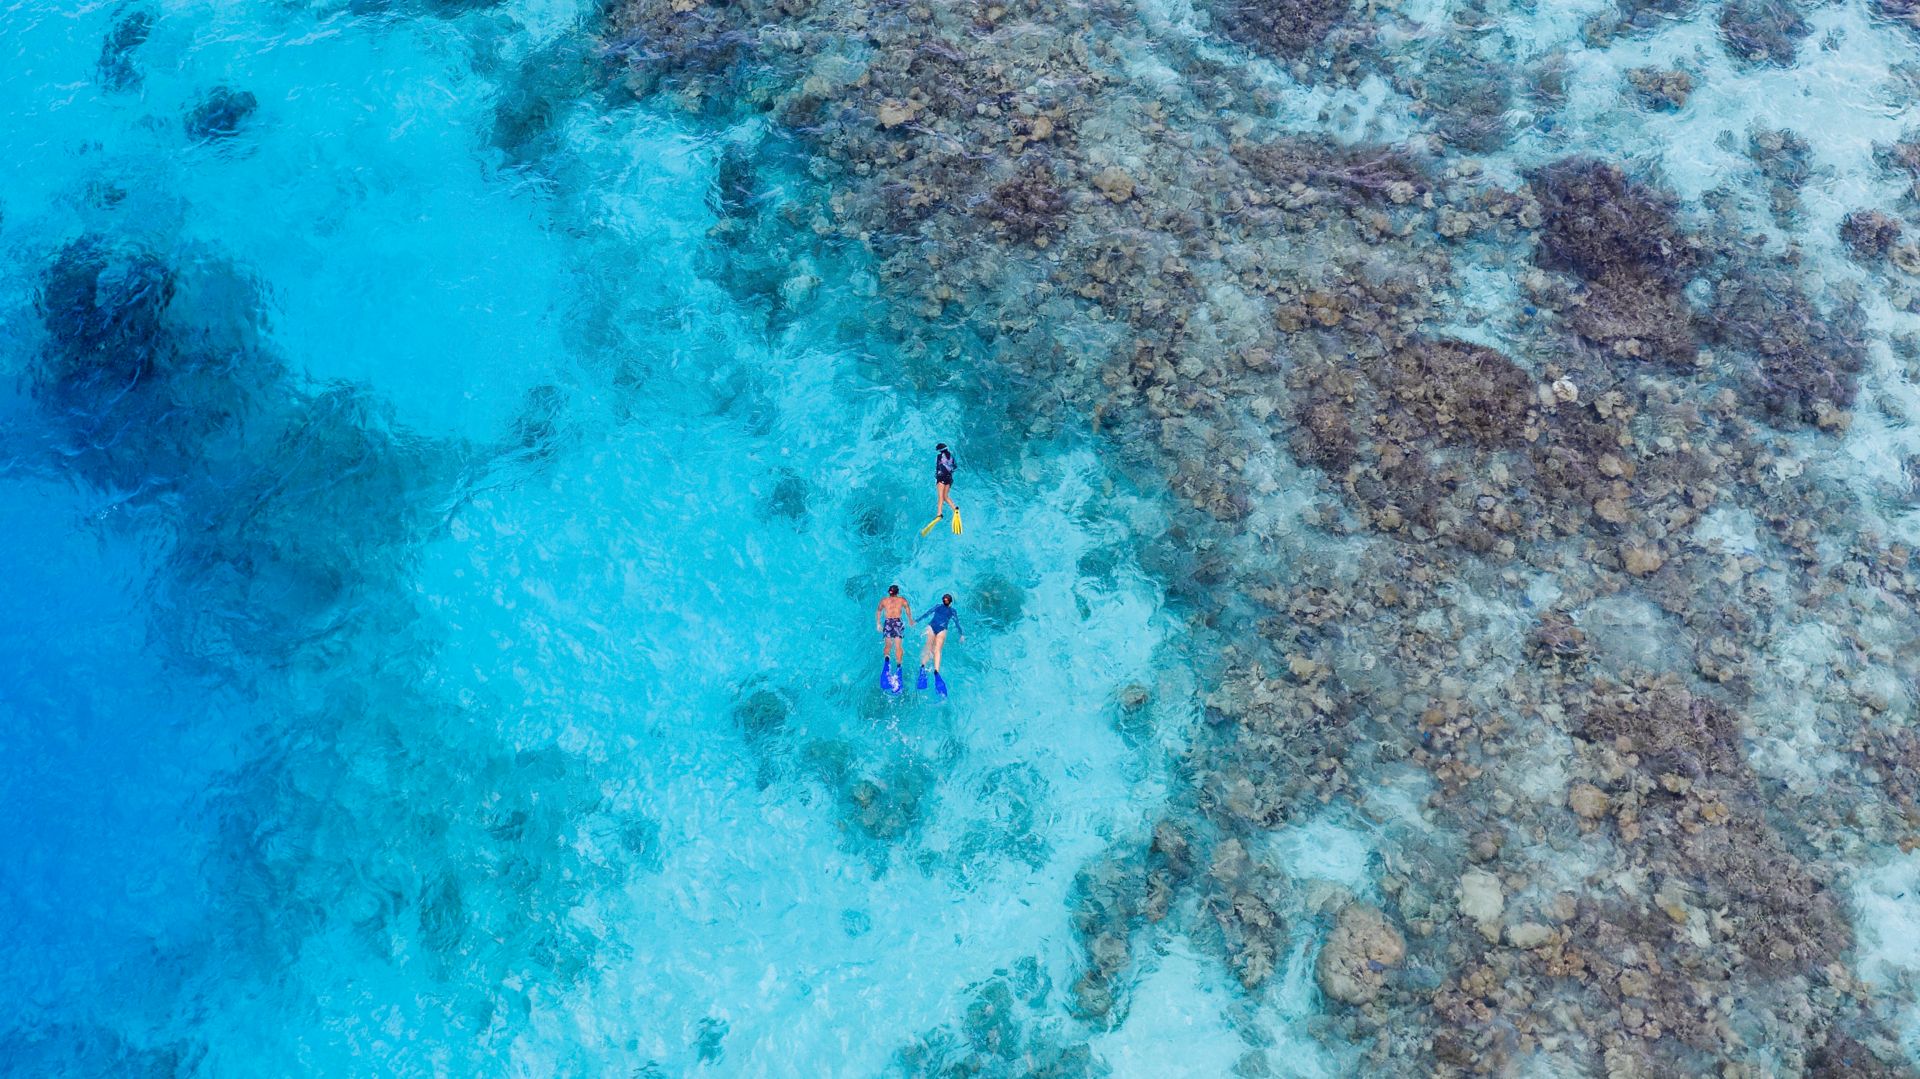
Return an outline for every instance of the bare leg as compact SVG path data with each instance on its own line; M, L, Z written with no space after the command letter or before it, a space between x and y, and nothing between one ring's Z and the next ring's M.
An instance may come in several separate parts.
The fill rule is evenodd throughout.
M944 646L945 632L930 634L929 642L932 653L933 665L935 673L939 673L941 668L941 658Z
M930 630L927 633L920 660L920 665L924 667L933 653L934 649L935 634Z
M937 488L938 499L937 506L937 517L943 517L945 509L952 502L949 496L950 484L938 483Z

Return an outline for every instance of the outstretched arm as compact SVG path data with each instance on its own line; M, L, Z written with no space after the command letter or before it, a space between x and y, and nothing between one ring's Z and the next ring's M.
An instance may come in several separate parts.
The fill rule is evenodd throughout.
M915 624L912 609L910 603L904 603L902 610L904 616L906 620L906 624L910 626Z

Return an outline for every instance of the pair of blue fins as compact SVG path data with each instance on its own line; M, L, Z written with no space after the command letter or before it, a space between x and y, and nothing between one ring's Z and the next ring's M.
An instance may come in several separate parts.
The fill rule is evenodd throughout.
M900 694L904 688L903 668L894 668L890 658L884 657L880 683L883 690L891 694ZM931 673L932 683L937 696L943 701L948 697L948 687L938 671ZM957 535L964 533L960 510L956 503L951 525L952 532ZM916 689L922 691L928 689L929 673L922 665L916 680ZM919 531L921 536L927 536L943 518L937 516Z
M883 657L883 668L880 679L881 688L891 694L900 694L904 689L904 667L895 667L890 657ZM948 688L939 671L929 672L923 665L919 670L916 682L916 689L922 691L928 689L930 672L933 687L936 694L942 700L947 698Z

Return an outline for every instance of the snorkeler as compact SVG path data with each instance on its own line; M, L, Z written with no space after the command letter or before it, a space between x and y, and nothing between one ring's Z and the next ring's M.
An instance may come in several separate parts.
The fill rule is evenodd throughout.
M952 505L957 512L959 508L949 495L953 480L955 463L954 456L945 443L936 443L935 475L937 492L937 520L943 517L947 506Z
M940 604L929 613L926 634L926 640L921 660L923 670L930 657L935 674L939 674L941 667L941 660L946 634L950 625L960 631L960 639L964 640L964 630L960 628L957 613L952 605L955 598L950 594L944 594Z
M930 613L916 686L920 690L927 689L929 675L927 664L929 657L933 662L932 681L938 697L943 700L947 699L948 689L940 669L941 660L946 634L949 626L960 629L957 614L953 607L953 595L944 594L940 605L936 606ZM960 638L964 639L963 629Z
M889 586L886 597L881 600L876 610L876 630L883 635L883 674L889 662L903 666L903 644L904 624L913 624L913 618L908 601L900 595L900 587L895 584Z
M950 492L955 468L955 457L944 442L936 444L935 476L937 493L937 515L921 529L921 535L926 536L944 518L946 509L950 504L954 510L952 530L956 535L963 532L959 505L951 498Z

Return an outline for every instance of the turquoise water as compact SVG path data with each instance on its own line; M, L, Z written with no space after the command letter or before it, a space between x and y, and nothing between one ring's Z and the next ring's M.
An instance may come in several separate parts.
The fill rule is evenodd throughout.
M1361 624L1300 635L1284 602L1300 564L1340 585L1390 541L1317 530L1340 493L1288 457L1278 418L1244 470L1261 492L1215 604L1179 592L1195 516L1131 446L1027 409L1033 389L990 358L928 349L868 249L824 242L834 177L753 95L703 107L665 91L636 100L599 44L600 8L579 2L130 3L77 6L18 0L0 18L0 792L0 1072L11 1075L917 1075L1318 1076L1380 1073L1386 1045L1329 995L1316 964L1338 913L1356 902L1389 910L1409 955L1370 1021L1416 1014L1500 938L1513 956L1562 895L1643 892L1610 841L1567 816L1568 783L1596 772L1548 720L1464 797L1396 742L1432 744L1420 712L1353 751L1339 762L1360 779L1247 827L1236 765L1194 748L1233 731L1211 692L1270 648L1321 649L1293 681L1402 702ZM1224 38L1193 3L1154 0L1112 16L1152 46L1112 61L1134 92L1176 101L1224 64L1262 107L1194 140L1290 133L1423 145L1443 112L1408 91L1465 34L1480 58L1560 88L1508 101L1509 141L1435 166L1510 184L1566 153L1615 154L1670 187L1684 208L1785 247L1811 295L1859 297L1873 342L1850 433L1779 432L1774 473L1858 494L1874 528L1913 541L1914 379L1889 343L1918 328L1910 291L1842 250L1843 215L1908 197L1874 155L1913 126L1910 35L1851 3L1813 9L1796 64L1730 58L1711 12L1655 13L1642 33L1587 41L1583 27L1617 6L1421 3L1373 12L1388 74L1315 82ZM1605 674L1662 666L1679 600L1608 588L1546 559L1443 582L1405 626L1458 648L1427 691L1502 705L1540 609L1577 608ZM1752 790L1800 795L1859 767L1816 704L1876 693L1889 728L1911 722L1896 660L1847 676L1853 652L1898 651L1909 611L1880 616L1867 646L1771 591L1740 730ZM1851 838L1878 807L1827 834L1863 1013L1920 1056L1912 851ZM1432 331L1499 346L1534 319L1525 253L1474 237L1448 249ZM950 699L879 692L872 605L896 581L920 610L955 592L967 634L946 648ZM1157 916L1110 910L1165 820L1191 831L1200 870ZM1749 130L1799 130L1811 170L1793 214L1768 212ZM1780 550L1737 491L1668 545L1732 557ZM1221 942L1250 894L1277 911L1272 976L1244 985ZM1509 837L1505 927L1467 912L1486 838L1517 803L1533 822ZM925 535L935 441L956 443L967 531ZM1657 112L1624 102L1623 71L1650 64L1694 72L1691 103ZM1198 323L1222 351L1268 311L1223 279ZM1600 1038L1515 1057L1514 1074L1585 1074ZM1087 1008L1075 989L1094 956L1120 949L1111 1009ZM1076 136L1106 155L1150 137L1082 112ZM1218 655L1237 606L1262 606L1259 640ZM1096 317L1059 334L1097 355L1126 332ZM1762 1020L1746 1020L1756 1062L1776 1059ZM830 83L854 61L831 55L810 70Z
M1188 716L1157 587L1133 563L1126 537L1162 525L1082 440L965 442L967 534L914 534L931 509L927 447L976 425L965 370L906 382L885 341L858 332L859 302L823 289L775 322L700 273L721 151L760 132L702 128L640 108L604 111L583 88L522 86L520 68L582 16L537 4L443 18L269 5L157 7L133 89L110 90L94 71L117 8L13 7L5 20L4 329L10 375L6 447L0 789L10 810L0 889L7 1056L14 1074L682 1074L872 1074L955 1018L995 971L1024 971L1038 1026L1057 1023L1076 960L1066 901L1075 871L1117 837L1144 834ZM45 265L86 236L115 268L153 259L173 276L160 330L175 351L126 388L37 395ZM947 649L952 699L879 696L871 604L895 580L920 607L960 592L969 633ZM182 117L216 83L256 95L234 136L195 142ZM502 97L544 92L554 99L536 151L495 139ZM1145 716L1121 717L1122 688L1157 685Z

